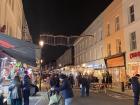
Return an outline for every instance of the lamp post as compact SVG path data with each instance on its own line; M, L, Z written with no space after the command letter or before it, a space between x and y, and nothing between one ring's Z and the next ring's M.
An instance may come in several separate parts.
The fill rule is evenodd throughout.
M40 66L40 79L39 88L41 92L41 79L42 67L43 60L42 59L42 49L44 45L44 41L40 40L42 41L39 41L39 44L41 48L41 53Z

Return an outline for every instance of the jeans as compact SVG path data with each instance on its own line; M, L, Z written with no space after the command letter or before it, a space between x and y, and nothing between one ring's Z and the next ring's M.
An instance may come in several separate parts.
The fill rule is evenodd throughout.
M86 96L89 96L89 86L87 86L86 89Z
M85 91L86 87L84 86L82 86L81 91L81 96L85 96Z
M29 101L30 91L29 89L24 89L23 92L24 104L25 105L29 105Z
M139 91L134 91L134 105L138 105L139 99Z
M11 105L22 105L22 98L18 98L20 99L11 99Z
M66 99L65 100L65 105L72 105L72 98L68 98Z

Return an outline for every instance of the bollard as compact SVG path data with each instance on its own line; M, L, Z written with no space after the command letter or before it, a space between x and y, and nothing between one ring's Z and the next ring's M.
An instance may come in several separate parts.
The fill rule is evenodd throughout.
M121 91L124 92L125 91L124 82L121 82Z

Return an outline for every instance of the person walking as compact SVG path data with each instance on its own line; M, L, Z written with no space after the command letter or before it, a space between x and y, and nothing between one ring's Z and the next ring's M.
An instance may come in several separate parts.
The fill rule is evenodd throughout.
M29 101L30 91L31 80L29 76L27 71L23 72L25 73L25 75L23 79L23 95L24 101L24 105L29 105Z
M20 81L20 77L19 76L15 76L13 81L11 85L9 86L10 96L11 101L11 105L22 105L22 82Z
M73 89L74 82L74 78L72 74L71 73L68 79L70 82Z
M81 97L85 96L86 88L87 82L86 84L87 81L85 76L83 76L80 81L80 85L81 93Z
M132 82L132 87L134 95L134 105L138 105L140 92L140 85L139 81L140 75L138 74L136 74L136 75L132 77L131 84Z
M73 91L70 83L66 75L62 74L60 76L60 81L62 82L62 86L60 86L60 88L55 89L63 92L62 93L65 103L64 101L65 105L72 105L73 95L74 97L73 92Z
M90 96L89 95L90 84L91 82L90 78L87 74L86 76L86 96Z

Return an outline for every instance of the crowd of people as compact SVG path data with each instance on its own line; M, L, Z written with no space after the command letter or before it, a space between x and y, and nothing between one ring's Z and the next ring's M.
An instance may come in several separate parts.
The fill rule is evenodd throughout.
M24 105L29 105L29 99L31 86L35 86L35 90L36 88L35 92L39 91L38 90L37 86L33 85L30 77L29 76L27 71L23 72L25 73L24 77L22 79L18 74L18 73L16 74L14 78L11 82L10 86L9 87L9 97L8 95L9 99L8 97L9 100L7 100L8 104L13 105L23 105L24 102Z
M46 82L46 87L47 91L52 90L52 92L50 93L52 96L55 90L58 95L62 90L62 94L65 101L64 100L65 104L66 105L73 105L71 104L72 102L72 97L74 96L73 93L72 89L75 85L75 87L79 87L80 89L80 95L81 97L88 96L90 92L89 92L91 84L92 83L99 83L100 80L96 77L88 75L87 74L83 75L80 74L76 76L76 78L71 74L67 75L67 76L63 74L52 74L48 76L47 75ZM108 84L112 84L112 76L108 74L109 75L103 76L103 77L101 81L101 83ZM108 86L107 84L106 87Z

